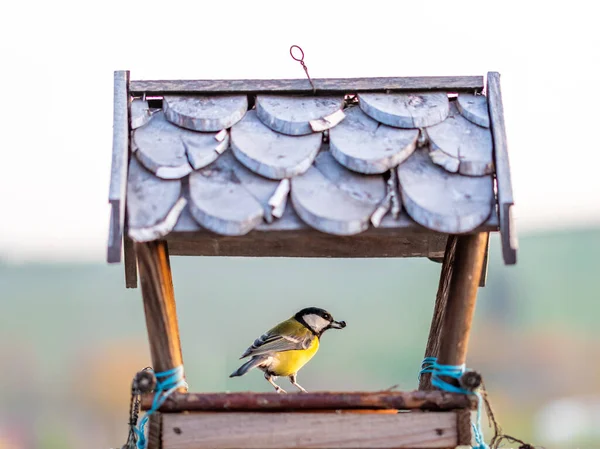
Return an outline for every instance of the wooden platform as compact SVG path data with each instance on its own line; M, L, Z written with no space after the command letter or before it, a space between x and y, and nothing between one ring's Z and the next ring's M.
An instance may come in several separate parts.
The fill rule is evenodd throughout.
M156 414L152 415L149 435L150 449L259 448L265 449L308 448L450 448L471 443L470 412L477 406L474 397L437 391L384 392L325 392L281 395L274 393L177 393L170 397ZM153 395L145 395L142 401L142 409L147 410L151 405Z

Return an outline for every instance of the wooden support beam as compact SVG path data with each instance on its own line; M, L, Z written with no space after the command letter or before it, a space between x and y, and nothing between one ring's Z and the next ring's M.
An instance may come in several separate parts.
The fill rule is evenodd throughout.
M443 410L464 409L475 409L477 403L474 397L439 391L414 391L408 392L385 391L381 392L321 392L285 395L274 393L177 393L172 395L159 410L166 413L190 411L253 411L272 412L295 411L337 410L382 410L386 409L397 410L410 410L414 409L438 411ZM150 409L152 402L152 395L143 395L141 404L142 410Z
M490 237L490 233L488 232L487 234L485 251L481 274L479 284L480 287L485 287L486 285L488 272L489 258Z
M448 239L443 260L437 294L424 357L438 357L441 343L442 329L448 298L450 283L452 277L456 250L457 236L451 235ZM420 376L419 386L419 390L431 390L431 373L426 373Z
M301 93L313 95L319 95L341 93L378 92L426 91L437 90L456 92L463 91L472 93L482 91L484 86L483 76L434 76L432 77L393 77L340 79L336 78L313 79L317 92L313 94L313 88L307 79L244 80L137 80L131 82L131 89L132 94L140 95L144 93L148 95L177 94L226 93L246 93L250 94L265 93Z
M291 449L310 448L317 449L366 448L452 448L465 443L465 437L459 433L459 413L454 411L445 412L378 414L332 413L217 413L162 414L162 446L166 449L225 449L235 448L258 449Z
M114 71L113 123L113 140L111 174L109 189L109 202L111 206L107 259L107 263L119 263L121 259L122 244L125 216L125 202L129 148L129 93L130 71Z
M125 233L123 237L124 247L123 245L124 260L124 264L125 278L126 288L137 288L137 283L138 279L137 272L137 263L135 251L134 242ZM124 228L127 229L127 226Z
M168 251L166 241L153 241L145 243L135 243L135 249L137 256L140 281L145 313L153 369L157 372L167 371L183 364L172 278ZM178 391L185 391L183 388Z
M473 319L488 237L486 232L470 235L457 236L456 250L452 275L450 281L446 310L443 320L441 340L438 358L439 363L445 365L460 365L465 363L471 326Z
M435 257L443 256L447 235L432 232L416 233L408 233L402 230L388 229L370 229L360 234L351 236L339 236L327 234L311 229L299 231L287 231L275 232L253 231L242 237L223 236L212 233L172 233L166 237L169 243L169 249L173 255L257 257L325 257L329 258L342 257L346 258L357 257L420 257L424 256Z
M516 264L518 245L518 240L513 213L514 203L506 131L500 84L500 74L496 72L487 72L487 88L488 108L494 148L494 161L495 165L500 221L500 230L504 262L508 265Z

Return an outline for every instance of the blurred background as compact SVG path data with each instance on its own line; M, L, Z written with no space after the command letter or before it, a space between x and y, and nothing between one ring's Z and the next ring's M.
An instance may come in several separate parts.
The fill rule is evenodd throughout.
M549 448L591 448L600 446L600 260L600 149L592 133L598 122L599 89L594 88L600 63L596 55L600 37L587 2L522 3L517 7L481 2L429 2L426 9L417 3L372 1L350 7L344 2L158 2L146 1L87 3L60 1L3 4L0 13L8 19L0 30L2 96L0 171L0 449L117 448L125 442L131 376L150 363L140 290L125 290L122 265L110 266L104 262L109 213L107 201L112 139L112 71L129 68L133 79L304 78L303 69L288 56L289 45L302 45L311 77L482 75L492 69L501 73L520 240L518 265L503 266L498 237L492 237L488 284L481 288L467 365L482 372L498 418L507 433ZM305 306L322 306L350 324L344 331L327 334L318 355L299 375L307 390L378 390L398 384L400 389L415 389L432 311L441 265L425 260L331 260L174 258L172 263L186 373L192 391L271 391L259 372L229 380L242 351L267 328Z

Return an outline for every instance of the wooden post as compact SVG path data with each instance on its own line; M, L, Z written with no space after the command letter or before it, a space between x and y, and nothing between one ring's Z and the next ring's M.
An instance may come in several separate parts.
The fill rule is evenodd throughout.
M453 235L448 237L441 270L440 278L428 339L424 357L438 357L440 345L441 345L442 327L447 303L450 284L452 278L455 256L457 237ZM426 373L420 376L419 386L419 390L431 390L431 373Z
M439 363L445 365L460 365L465 363L470 332L485 254L488 236L486 232L469 235L457 236L456 250L452 276L450 281L446 309L443 319L442 332L438 358Z
M152 241L145 243L135 243L135 249L138 261L138 267L147 327L153 369L157 372L163 372L183 364L171 271L166 241ZM183 388L177 391L186 391Z

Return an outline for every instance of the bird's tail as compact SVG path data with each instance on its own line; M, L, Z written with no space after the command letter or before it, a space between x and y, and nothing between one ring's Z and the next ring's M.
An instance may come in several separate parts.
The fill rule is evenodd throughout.
M264 362L266 358L264 357L253 357L248 361L241 366L228 377L233 377L242 376L252 369L258 366Z

